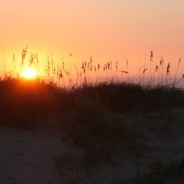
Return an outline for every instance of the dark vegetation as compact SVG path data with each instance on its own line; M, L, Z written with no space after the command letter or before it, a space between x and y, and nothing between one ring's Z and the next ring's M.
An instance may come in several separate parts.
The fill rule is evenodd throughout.
M180 108L184 106L184 94L182 89L172 88L162 86L153 88L149 86L143 87L137 84L125 83L112 83L110 84L104 83L93 85L85 85L77 88L65 89L59 88L53 83L46 83L43 81L29 81L10 78L0 80L0 108L1 118L9 118L13 120L22 119L33 120L31 119L54 117L70 115L74 112L82 113L90 120L87 116L95 110L96 115L104 111L109 111L117 113L132 113L137 112L158 111L173 108Z
M172 109L183 108L184 104L184 94L182 90L174 88L160 87L151 88L150 86L143 87L139 85L135 84L120 83L116 84L115 83L107 84L105 83L93 85L85 85L77 88L65 89L59 88L53 83L46 83L43 81L30 81L19 79L7 78L0 81L0 116L1 118L0 125L5 127L29 129L44 129L44 126L48 127L52 127L53 131L57 130L65 131L64 133L69 135L75 139L76 143L83 144L88 143L88 138L94 137L98 140L100 135L100 141L107 141L110 135L110 139L115 139L114 142L118 141L120 135L129 137L126 129L127 124L121 121L121 115L130 114L154 112L163 112ZM53 119L48 123L44 123L46 119ZM111 134L113 130L115 132Z
M183 90L175 88L166 87L162 86L153 88L150 86L143 87L137 84L125 83L112 83L110 84L104 83L93 85L84 85L80 87L74 88L69 89L59 88L53 83L46 83L43 81L29 81L18 79L10 78L0 80L0 91L1 105L0 110L3 116L11 117L9 115L19 116L19 114L21 118L29 118L27 115L31 114L30 118L43 117L46 117L52 115L69 113L76 110L86 103L87 107L86 108L90 105L98 109L110 110L110 111L123 113L130 112L158 111L161 109L183 107L184 103L184 95Z

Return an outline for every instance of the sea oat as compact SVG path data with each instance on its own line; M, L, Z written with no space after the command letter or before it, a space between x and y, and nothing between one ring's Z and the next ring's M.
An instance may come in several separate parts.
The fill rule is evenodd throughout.
M128 71L119 71L126 74L128 74Z
M166 72L167 76L170 72L170 61L167 66L167 74Z
M157 72L159 68L158 65L156 65L155 70L155 72Z
M153 55L154 57L153 53L153 49L150 54L150 61L153 61Z
M149 69L145 68L143 71L143 74Z

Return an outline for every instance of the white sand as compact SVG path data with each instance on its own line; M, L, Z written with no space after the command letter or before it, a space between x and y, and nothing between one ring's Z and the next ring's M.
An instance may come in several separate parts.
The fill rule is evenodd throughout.
M0 184L46 184L81 183L100 183L109 184L113 181L121 183L125 179L137 176L136 175L137 171L143 172L148 169L146 165L152 164L153 159L158 159L167 162L172 160L177 161L184 158L184 141L183 137L167 140L153 140L151 147L152 147L151 153L143 153L144 156L140 158L135 158L128 153L123 155L119 155L119 165L112 166L108 165L103 165L89 172L85 172L84 168L80 168L79 164L70 162L70 166L64 166L63 176L59 174L54 161L55 157L65 155L69 153L75 157L81 150L78 150L70 145L61 141L60 135L49 135L41 133L33 133L25 131L2 128L0 130Z
M53 136L45 135L40 133L32 134L29 132L17 130L1 129L0 132L0 150L1 148L0 155L0 183L2 184L6 182L12 183L16 181L23 184L41 184L56 183L61 183L56 169L54 165L54 157L59 154L69 149L68 146L61 142L57 136Z

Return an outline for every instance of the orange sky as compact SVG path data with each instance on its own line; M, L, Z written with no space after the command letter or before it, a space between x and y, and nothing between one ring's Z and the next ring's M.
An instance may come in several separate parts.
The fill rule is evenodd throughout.
M0 0L0 10L1 14L0 19L1 26L0 33L0 55L1 69L3 70L4 59L6 63L6 69L12 66L12 55L16 54L17 59L21 54L22 49L28 45L29 52L38 52L42 61L46 60L47 56L52 53L58 63L63 57L66 62L69 58L69 53L72 52L72 62L80 62L92 56L98 62L105 62L109 60L123 62L128 58L132 73L136 72L141 62L144 63L145 59L149 61L150 50L154 50L155 62L159 62L160 55L164 55L166 61L175 65L180 57L184 57L184 23L183 19L184 15L184 1L182 0L100 0L38 0Z

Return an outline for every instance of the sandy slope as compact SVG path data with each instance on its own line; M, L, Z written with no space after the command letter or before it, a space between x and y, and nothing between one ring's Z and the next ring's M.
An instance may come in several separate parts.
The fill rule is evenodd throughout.
M144 173L155 160L159 159L166 163L170 161L177 161L184 158L184 138L181 136L177 138L169 139L161 139L153 140L150 146L151 151L147 152L142 151L142 155L137 157L128 152L118 156L118 164L112 165L101 165L89 171L81 167L76 155L81 151L70 145L61 141L61 137L57 135L49 135L38 132L34 133L18 130L0 128L0 184L50 184L73 183L120 183L129 178L135 177L138 171ZM54 161L57 156L63 158L63 174L59 174ZM69 152L69 156L67 159L66 156Z
M1 147L0 156L0 183L10 183L37 184L56 183L60 183L60 180L53 162L55 155L69 149L69 147L64 144L62 144L60 140L56 136L52 136L46 135L40 133L32 134L29 132L17 130L1 129L0 132L0 149Z

